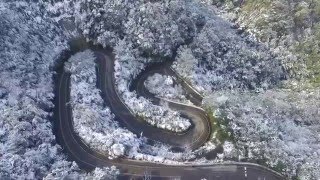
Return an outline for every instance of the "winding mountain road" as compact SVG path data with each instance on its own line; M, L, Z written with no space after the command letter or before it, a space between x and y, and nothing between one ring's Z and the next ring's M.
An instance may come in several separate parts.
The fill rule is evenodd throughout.
M107 51L100 50L96 50L95 52L97 59L96 59L98 66L98 86L102 92L102 96L107 105L116 116L116 119L120 124L136 134L140 134L142 131L144 136L150 139L158 141L169 144L177 148L184 149L186 148L195 149L199 147L205 143L208 139L210 135L210 125L209 120L206 116L204 112L196 108L191 107L183 105L176 104L176 109L180 111L190 118L195 126L194 126L188 131L184 133L180 134L175 134L166 130L160 129L147 124L145 121L137 119L129 110L126 105L122 101L121 97L118 96L114 82L113 72L114 70L114 61L112 55ZM174 106L174 103L170 103L169 107L170 106ZM140 88L139 86L136 87Z
M81 168L89 170L98 167L115 165L120 169L121 175L119 179L141 178L146 175L155 179L178 179L195 180L204 178L209 180L214 179L219 179L242 180L246 179L255 180L259 179L264 180L277 180L284 179L281 175L265 167L254 164L246 163L229 163L196 165L170 165L125 159L108 160L108 157L96 151L91 149L78 137L73 128L72 112L71 108L68 104L70 97L70 74L65 72L62 65L57 71L55 79L55 124L55 132L58 142L63 148L70 159L76 161ZM193 128L182 134L176 134L153 127L138 119L133 115L116 92L114 81L114 57L112 53L112 49L103 49L100 47L90 45L82 46L82 49L88 47L95 52L97 59L97 86L101 89L102 95L106 104L116 116L116 121L131 131L138 134L143 131L143 135L153 140L164 142L177 147L184 148L188 147L194 149L201 146L207 141L210 134L210 126L206 115L201 109L174 103L170 103L170 107L180 111L190 118L194 124ZM141 84L146 77L141 77L149 74L153 71L148 70L138 77L133 84L138 83L132 88L136 88L139 95L145 95ZM194 104L201 102L198 96L191 90L187 90L194 99ZM151 94L147 95L152 97L154 103L159 100ZM67 60L73 53L69 53L63 60ZM162 68L168 73L173 73L167 68ZM160 65L158 69L162 69Z

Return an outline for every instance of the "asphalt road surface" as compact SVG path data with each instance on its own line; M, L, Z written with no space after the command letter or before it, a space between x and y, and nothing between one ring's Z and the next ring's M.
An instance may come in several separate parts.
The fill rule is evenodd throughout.
M265 167L248 163L232 163L218 164L196 165L181 165L177 166L125 159L108 160L108 157L96 151L91 149L78 137L73 128L71 107L67 103L70 98L70 74L64 71L62 66L57 71L55 79L55 132L58 142L67 154L70 160L76 161L81 168L88 170L98 167L116 165L120 170L121 174L119 179L183 179L187 180L208 179L243 180L247 179L252 180L277 180L284 179L281 175ZM187 133L176 134L150 126L146 123L136 118L124 104L115 89L114 78L114 57L112 53L112 49L104 49L86 44L81 46L80 51L89 46L95 52L97 59L97 85L101 90L106 105L110 107L120 125L125 127L131 131L138 134L142 133L148 138L182 148L197 148L207 141L210 130L210 126L206 124L208 120L204 112L198 108L171 103L170 107L180 111L190 117L194 125ZM143 80L143 76L151 73L152 69L144 72L139 78L135 80L137 84L132 88L137 88L140 95L146 95L140 92L146 92L140 84ZM181 82L186 91L192 96L194 104L201 102L200 96ZM174 73L165 65L163 69L167 74ZM70 56L77 52L75 51L65 56L64 60L67 60ZM156 104L157 98L149 94Z

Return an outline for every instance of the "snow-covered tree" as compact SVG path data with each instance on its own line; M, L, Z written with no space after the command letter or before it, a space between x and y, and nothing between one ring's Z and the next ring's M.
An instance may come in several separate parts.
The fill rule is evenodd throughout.
M163 75L156 73L155 74L147 78L147 79L144 83L145 87L152 93L158 97L162 98L176 101L184 103L190 103L185 96L185 93L181 86L181 85L175 83L175 81L173 77L167 75Z
M187 46L183 46L179 48L177 52L178 56L177 56L176 60L173 65L173 68L177 70L181 76L187 78L187 79L191 79L192 72L194 71L197 65L198 60L195 58L190 48L186 47Z

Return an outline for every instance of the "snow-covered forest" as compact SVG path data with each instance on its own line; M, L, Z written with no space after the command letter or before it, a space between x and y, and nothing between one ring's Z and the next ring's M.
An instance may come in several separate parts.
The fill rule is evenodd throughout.
M56 68L61 62L61 55L69 49L68 40L77 37L84 37L89 41L114 48L115 58L115 75L118 92L131 111L157 127L178 132L184 131L190 126L190 122L165 106L155 106L147 99L138 96L129 90L130 83L150 62L163 57L174 57L173 68L188 82L205 95L203 105L216 118L224 121L225 128L232 133L233 140L224 144L224 151L216 160L196 159L196 155L214 149L214 141L209 142L195 152L173 153L167 145L162 144L148 145L147 140L119 127L108 107L104 107L99 91L95 86L96 77L93 51L86 51L73 56L66 65L66 69L71 73L71 103L75 128L82 139L91 147L104 153L108 152L111 158L122 156L133 159L172 163L195 159L199 162L229 159L257 162L274 168L291 178L296 176L300 179L320 179L319 104L320 3L315 0L277 1L181 0L147 1L143 0L57 0L45 1L5 0L0 3L0 179L114 179L119 172L115 167L98 168L90 173L80 170L77 164L68 160L57 143L53 131L53 78ZM146 87L157 96L185 101L181 88L169 82L171 77L156 75L146 81ZM156 82L166 81L162 85Z
M271 88L279 84L282 80L286 78L286 73L283 69L285 68L281 65L281 58L277 56L262 45L259 44L248 36L244 37L239 36L234 29L230 28L231 24L217 18L208 20L208 21L200 32L194 38L193 42L187 46L183 46L178 50L177 63L173 66L181 75L187 79L199 90L208 93L210 93L215 90L226 89L234 89L238 88L245 89L266 89Z
M52 132L53 128L50 122L50 116L52 115L53 99L53 83L52 78L54 65L59 61L59 55L68 47L63 33L53 22L49 17L45 16L41 4L21 1L10 2L0 1L0 8L1 20L0 27L0 60L1 64L0 71L0 158L0 179L38 179L45 178L49 179L58 178L94 178L113 177L118 171L109 169L98 169L93 172L88 174L79 169L76 163L67 161L60 146L56 144L55 137Z

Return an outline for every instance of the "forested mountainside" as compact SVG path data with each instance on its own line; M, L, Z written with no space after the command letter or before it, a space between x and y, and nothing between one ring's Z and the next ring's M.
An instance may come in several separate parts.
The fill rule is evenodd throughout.
M163 143L146 144L146 139L119 126L113 119L113 113L102 102L98 89L94 86L96 81L94 64L95 57L91 51L80 52L68 60L69 68L76 67L77 71L65 67L71 74L71 103L75 112L79 112L74 120L77 127L76 131L91 148L109 152L111 158L123 157L131 159L177 164L181 163L226 162L241 161L258 163L274 169L290 178L306 179L320 179L320 136L320 91L320 1L314 0L264 0L240 0L236 1L224 0L163 0L159 1L139 0L85 0L17 1L5 0L0 3L0 179L58 179L62 178L79 179L115 179L119 172L115 167L97 168L89 173L81 170L75 162L70 161L57 141L53 127L54 91L54 78L58 67L62 67L62 60L70 50L69 42L78 38L105 47L113 47L115 58L115 86L119 95L131 111L151 125L171 131L183 132L191 126L187 118L170 109L167 104L153 105L149 99L140 96L129 88L132 82L150 63L162 61L173 61L172 68L204 97L201 107L205 110L210 117L214 130L207 143L194 151L174 152L171 147ZM143 86L158 97L191 105L185 98L184 93L171 76L155 74L147 79ZM72 63L83 65L82 69Z

